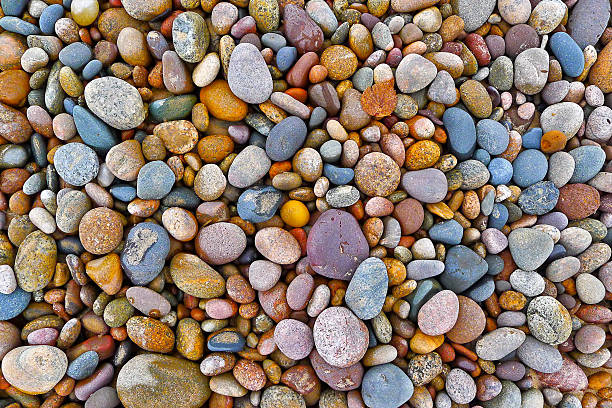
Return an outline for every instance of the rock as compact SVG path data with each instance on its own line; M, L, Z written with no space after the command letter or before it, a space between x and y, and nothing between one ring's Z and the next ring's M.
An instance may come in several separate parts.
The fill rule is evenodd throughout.
M55 240L50 236L40 231L35 231L27 235L19 247L15 259L14 270L18 285L22 289L28 292L33 292L44 288L51 280L55 272L57 256L57 248Z
M524 342L517 350L517 356L524 364L537 371L543 373L553 373L561 369L563 362L560 352L555 347L540 341L531 336L527 336Z
M500 123L489 119L482 119L477 124L476 129L478 145L492 155L498 155L504 152L508 146L509 138L507 129Z
M25 310L29 303L32 295L19 287L17 287L11 294L0 294L0 321L10 320L19 315Z
M467 404L476 398L476 384L471 376L463 370L459 368L454 368L447 374L445 385L446 392L453 401L459 404Z
M171 306L168 300L158 293L148 288L139 286L131 286L126 292L126 297L131 305L142 313L147 316L158 318L166 315L171 311Z
M137 20L148 21L152 20L161 15L164 14L172 8L171 0L155 0L151 1L143 0L125 0L122 4L128 14Z
M524 188L543 180L548 170L548 163L545 155L536 149L528 149L521 152L512 163L513 171L513 181L519 186Z
M533 95L541 91L546 83L548 77L549 63L549 57L547 52L540 48L529 48L522 52L516 57L514 65L514 86L526 95Z
M81 380L86 378L93 374L99 362L99 358L97 352L93 351L87 351L79 356L69 364L66 374L70 377L76 380Z
M455 102L457 98L456 90L453 78L447 71L442 70L437 73L435 78L429 87L427 95L432 101L445 104L451 104Z
M448 185L446 177L443 172L437 169L430 168L417 171L409 171L404 174L401 179L401 186L407 191L409 195L422 202L429 203L436 203L442 201L445 197L448 190Z
M343 211L332 209L321 214L311 229L307 241L307 254L311 266L316 273L334 279L350 280L354 272L361 262L368 257L368 245L359 225L352 215Z
M612 65L612 46L609 42L601 51L598 56L589 73L589 82L598 87L605 93L612 92L612 79L608 74Z
M137 182L137 194L140 199L147 200L159 200L165 197L171 190L176 180L174 173L167 164L162 161L152 161L145 164L138 173Z
M345 302L348 308L362 320L370 320L380 313L383 306L388 285L388 279L386 266L379 258L367 258L358 266L347 288L345 298Z
M97 116L110 126L117 129L124 130L135 128L143 122L145 117L145 112L141 96L135 88L121 79L109 76L107 77L95 79L88 83L84 90L85 99L90 110Z
M355 183L361 192L369 196L379 196L383 197L388 195L395 191L400 181L400 177L401 173L398 165L393 159L385 154L376 152L372 152L365 155L362 159L358 161L355 167Z
M606 290L602 282L594 276L587 273L588 274L581 274L576 277L576 291L581 301L587 304L596 304L602 301L605 296Z
M59 147L56 151L54 157L54 165L60 177L68 183L75 186L82 186L90 182L97 176L99 169L99 163L98 158L94 150L82 143L69 143Z
M565 74L572 77L576 77L580 75L584 69L585 59L582 50L574 40L567 33L561 32L553 34L550 40L550 46L553 53L557 58Z
M258 49L254 45L247 43L241 43L236 46L231 55L227 76L229 86L233 93L239 98L248 103L257 104L265 102L272 93L272 78L263 57Z
M245 188L250 186L265 176L271 166L271 162L263 148L252 145L243 149L234 159L229 169L228 176L228 180L231 185L238 188Z
M488 266L485 260L467 247L462 245L457 245L448 250L445 262L445 269L440 278L440 284L456 293L460 293L466 290L487 273Z
M552 239L549 235L542 231L534 229L523 228L519 228L512 231L508 237L508 245L513 259L519 268L528 271L535 270L545 262L552 251L554 243Z
M564 3L553 0L544 0L535 6L530 16L529 23L540 35L548 34L554 30L561 22L567 12L567 7Z
M18 110L17 110L0 102L0 136L13 143L24 143L29 139L33 132L32 128L25 115Z
M398 66L395 73L395 77L398 88L405 93L412 93L421 90L431 83L435 78L437 74L437 70L434 64L420 55L416 54L409 54L404 57Z
M447 338L455 343L462 344L468 343L479 337L485 329L486 319L484 312L475 301L467 297L458 295L459 311L456 322L452 329L446 333Z
M303 397L289 387L275 385L265 389L262 394L260 405L261 408L306 408L306 404Z
M463 228L457 221L453 220L450 220L435 224L428 230L429 237L434 241L437 241L448 244L452 245L456 245L460 244L463 236Z
M418 314L418 324L421 331L427 335L434 336L440 335L448 332L454 327L458 317L459 311L459 302L455 293L449 290L444 290L436 294L421 307Z
M567 25L568 32L578 45L580 49L584 49L588 45L595 45L601 36L605 29L610 16L610 4L604 0L583 0L575 4L571 11Z
M313 330L314 343L317 351L326 362L336 367L345 368L357 363L364 355L367 349L369 341L367 328L364 323L355 316L349 309L342 307L331 307L324 310L317 318L314 325Z
M306 324L294 319L285 319L278 323L274 330L274 340L280 351L288 357L294 360L300 360L308 356L312 350L314 346L312 331Z
M126 326L128 336L136 345L145 350L157 353L170 353L174 347L175 340L175 336L172 330L167 326L158 320L149 317L139 316L134 316L127 321Z
M572 328L571 318L566 308L555 299L549 296L540 296L530 301L527 311L527 321L531 334L537 339L547 344L556 345L564 342L570 336Z
M596 188L583 184L569 184L559 188L559 198L555 208L565 214L569 220L578 220L583 219L595 213L600 205L600 195Z
M2 373L6 381L14 387L29 394L43 394L51 390L63 377L66 372L68 365L68 360L65 353L58 348L46 345L38 345L34 346L25 346L14 348L5 355L2 361Z
M204 18L195 12L188 11L178 15L174 20L172 24L172 37L175 50L182 60L191 63L197 63L201 61L205 55L210 42L208 29Z
M542 384L547 387L553 387L557 388L562 392L571 392L583 390L588 387L588 381L586 375L583 370L568 357L564 356L561 369L553 373L538 373L538 377Z
M525 340L526 336L523 332L517 329L508 327L501 327L488 333L477 342L475 350L478 356L485 360L499 360L515 350L521 346Z
M100 153L106 153L114 146L118 143L118 139L109 126L86 109L76 105L73 109L73 116L76 128L84 143L91 147L96 151Z
M576 134L580 128L584 119L584 114L580 106L572 102L562 102L547 107L542 113L540 119L541 126L544 133L554 130L558 130L564 133L568 140Z
M522 191L519 197L518 204L522 211L527 214L534 215L543 215L548 213L553 210L557 204L559 199L559 190L552 181L541 181L536 183L535 183Z
M451 4L453 7L453 11L463 19L465 25L463 29L467 32L471 32L474 31L485 23L495 8L496 2L495 0L480 0L476 1L464 0L453 0Z
M164 228L156 224L146 222L138 224L129 231L124 248L121 254L121 265L126 274L133 284L138 285L145 285L152 281L162 270L170 248L170 240L168 234Z
M218 222L201 228L196 239L196 252L204 261L213 265L219 265L231 262L238 258L242 253L246 247L246 236L242 229L235 224L224 222Z
M122 404L127 408L143 408L147 406L155 408L162 408L171 404L178 408L195 408L203 405L211 395L208 378L201 373L197 364L186 360L174 357L155 354L141 354L129 360L121 369L117 377L117 393ZM147 376L142 376L143 371L150 374Z
M572 183L586 183L596 175L603 166L605 159L605 153L599 146L581 146L570 151L569 154L574 158L575 168L573 174L569 182Z
M303 120L296 116L289 116L273 127L266 140L266 153L271 160L278 161L282 161L291 159L303 144L307 134L307 127Z
M471 157L476 147L477 136L475 127L472 117L465 111L455 107L451 107L444 112L443 121L448 133L448 145L451 152L460 160L465 160Z
M255 236L255 247L264 257L275 263L283 265L291 264L298 261L301 255L300 245L293 235L281 228L275 227L267 227L258 231Z
M179 253L173 257L170 266L170 273L174 282L180 289L186 293L196 297L206 299L215 298L221 296L225 293L225 282L220 274L203 261L194 255L185 253Z
M413 394L414 388L408 376L398 367L392 364L384 364L370 368L363 377L361 394L364 402L370 408L383 408L400 406L408 401Z
M501 17L507 22L512 25L526 23L531 13L531 3L527 0L521 0L517 1L511 0L502 0L498 2L498 7Z
M297 48L298 52L302 54L309 52L316 52L323 46L323 33L321 29L308 15L305 10L293 4L289 4L285 7L283 16L284 22L284 34L290 44ZM249 4L249 9L252 7ZM273 31L274 29L266 31Z
M309 357L312 366L320 380L328 384L332 389L340 391L347 391L357 389L361 384L364 372L363 367L360 362L345 368L341 368L335 367L327 363L319 354L315 348L311 353Z
M59 53L59 59L64 65L69 67L75 70L80 70L88 63L92 56L91 48L86 44L82 42L74 42L64 47Z
M520 389L511 381L502 381L502 388L498 395L494 398L488 401L483 401L481 405L485 408L502 408L509 407L520 406L522 401Z
M280 206L282 199L282 193L278 190L271 186L255 186L243 192L238 199L237 210L240 217L245 220L256 223L260 222L264 222L272 218Z

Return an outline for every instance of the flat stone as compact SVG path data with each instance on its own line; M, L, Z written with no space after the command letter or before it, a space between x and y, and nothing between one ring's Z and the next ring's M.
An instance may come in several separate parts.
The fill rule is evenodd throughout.
M83 186L91 181L97 176L99 169L99 162L98 157L93 149L82 143L69 143L59 147L56 151L54 157L54 165L60 177L68 183L75 186Z
M437 70L434 64L430 61L418 54L409 54L404 57L398 66L395 73L396 82L399 89L405 93L412 93L421 90L431 83L435 78L437 74Z
M352 310L360 319L365 320L371 319L378 315L382 309L388 287L388 279L386 266L379 258L367 258L358 266L348 286L345 296L345 302L348 308Z
M384 408L400 406L408 401L413 393L414 387L408 376L398 367L392 364L384 364L370 368L363 377L361 394L364 402L370 408Z
M535 229L519 228L512 231L508 237L508 243L512 257L519 268L529 271L535 270L545 262L552 251L554 244L552 238L544 232Z
M364 323L355 316L349 309L342 307L331 307L324 310L316 319L313 329L313 334L315 346L317 351L326 362L336 367L345 368L357 363L362 358L366 351L369 343L368 330Z
M273 88L272 78L263 57L257 47L249 43L239 43L233 51L230 58L227 77L230 88L237 97L248 103L255 104L263 103L271 96Z
M517 329L508 327L502 327L488 333L477 342L475 350L478 356L485 360L499 360L515 350L521 346L525 340L526 336L523 332Z
M444 290L436 294L423 305L419 311L418 316L418 325L422 332L431 336L436 336L446 333L452 329L457 320L459 312L459 302L455 293L449 290Z
M445 262L445 269L440 278L440 284L456 293L460 293L464 291L474 284L479 279L487 273L488 266L485 260L467 247L462 245L457 245L448 250Z
M66 372L68 365L68 360L65 353L58 348L46 345L38 345L34 346L26 346L18 347L8 352L4 357L2 361L2 370L3 376L8 383L20 390L29 394L43 394L51 390L63 377Z
M559 302L555 299L549 296L541 296L532 300L529 304L527 311L527 321L531 334L537 339L547 344L556 345L563 343L570 336L572 329L572 325L571 318L566 308Z

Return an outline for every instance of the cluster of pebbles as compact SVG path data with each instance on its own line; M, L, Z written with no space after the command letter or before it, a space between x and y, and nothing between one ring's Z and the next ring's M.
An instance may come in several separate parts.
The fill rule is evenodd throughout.
M0 407L5 408L303 408L310 406L324 408L612 408L612 145L612 32L609 0L203 0L0 0Z

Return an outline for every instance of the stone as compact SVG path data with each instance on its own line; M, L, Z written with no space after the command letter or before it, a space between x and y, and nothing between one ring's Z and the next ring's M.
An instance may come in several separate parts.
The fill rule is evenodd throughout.
M555 299L549 296L539 296L532 300L529 304L527 311L527 321L531 334L537 339L547 344L556 345L564 342L571 334L572 327L570 315L565 307Z
M370 368L365 374L362 383L362 387L361 394L364 402L370 408L383 408L400 406L409 400L413 393L414 387L408 376L398 367L392 364L384 364Z
M273 127L266 140L266 153L271 160L278 161L282 161L291 159L304 143L307 133L307 127L303 120L296 116L289 116Z
M487 273L488 266L485 260L467 247L462 245L457 245L448 250L445 262L445 269L440 278L440 283L446 288L451 290L456 293L460 293L464 291L474 284L479 279Z
M14 348L5 355L2 361L2 373L6 381L14 387L29 394L43 394L51 390L62 378L66 372L68 365L68 360L65 353L58 348L46 345L37 345L33 346L25 346Z
M124 130L135 128L143 122L145 117L145 113L142 99L136 88L121 79L109 76L92 80L85 88L84 94L87 105L92 112L110 126L117 129Z
M156 354L141 354L130 359L121 369L117 377L117 393L122 404L127 408L142 408L146 405L155 408L162 408L171 404L178 408L195 408L203 405L211 395L208 378L201 373L197 364L183 359ZM144 372L151 374L147 376L141 375Z
M435 66L432 62L417 54L409 54L403 58L396 70L395 77L398 88L405 93L412 93L421 90L431 83L435 78L437 74L437 70Z
M359 225L352 215L344 211L333 209L321 214L311 229L307 241L307 254L311 266L316 273L334 279L350 280L360 263L368 257L368 245Z
M172 24L172 39L175 50L182 60L191 63L198 63L204 58L210 41L208 29L205 21L203 17L195 12L188 11L178 15L174 20Z
M514 64L514 84L517 89L527 95L533 95L541 91L546 83L548 77L549 63L549 57L547 52L540 48L530 48L521 52L516 58Z
M215 298L221 296L225 293L225 282L220 274L203 261L194 255L185 253L179 253L174 256L170 264L170 273L175 284L184 292L196 297L206 299Z
M281 352L288 357L294 360L300 360L308 356L314 347L313 335L311 330L306 324L294 319L285 319L278 323L274 330L274 341Z
M59 147L56 151L54 157L54 165L60 177L68 183L75 186L83 186L91 181L97 176L99 169L99 163L98 158L94 150L82 143L69 143Z
M568 32L578 45L580 49L584 49L587 45L595 45L603 33L610 17L610 3L603 0L583 0L575 4L571 11L567 25Z
M55 240L50 236L40 231L35 231L27 235L19 247L15 259L14 270L18 285L22 289L28 292L33 292L44 288L51 280L55 272L57 256L57 246Z
M457 321L459 310L459 301L455 293L450 290L444 290L437 293L420 308L418 315L418 325L422 332L427 335L434 336L440 335L446 333L452 329Z
M136 285L145 285L152 281L162 270L170 248L170 240L168 234L164 228L154 223L145 222L135 225L129 232L122 252L120 258L122 267L129 279Z
M245 188L250 186L265 176L271 166L271 162L263 148L252 145L243 149L234 159L229 169L228 176L228 182L233 186L239 188Z
M485 360L499 360L520 347L526 339L526 335L521 331L517 329L508 327L502 327L488 333L477 342L475 350L478 356Z
M431 168L415 171L409 171L404 174L401 179L401 186L407 191L409 195L422 202L429 203L436 203L442 201L445 197L448 190L448 183L446 177L443 172L437 169Z
M358 266L348 286L345 296L345 302L348 308L362 320L369 320L373 318L381 312L383 306L388 285L388 279L386 266L379 258L367 258Z
M248 103L257 104L265 102L269 98L272 93L272 78L263 57L258 49L254 45L247 43L241 43L236 46L231 55L227 76L229 86L235 96Z
M345 368L357 363L364 355L368 346L368 330L364 323L355 316L349 309L342 307L331 307L324 310L317 318L313 327L313 333L314 343L317 351L326 362L336 367Z
M477 137L475 125L473 120L467 111L453 107L446 110L443 116L443 121L448 133L448 145L451 152L460 160L465 160L471 157L476 147Z
M535 229L519 228L512 231L508 237L508 245L514 261L520 269L528 271L535 270L545 262L552 251L554 243L551 237L544 232Z

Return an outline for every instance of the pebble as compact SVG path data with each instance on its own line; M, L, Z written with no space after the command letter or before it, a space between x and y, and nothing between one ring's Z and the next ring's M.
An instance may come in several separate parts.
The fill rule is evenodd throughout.
M138 173L137 182L137 193L138 197L144 200L159 200L166 196L171 190L174 184L175 180L174 174L168 165L161 161L153 161L143 165Z
M468 159L473 153L476 147L477 138L476 129L473 120L467 112L458 108L450 108L444 112L443 120L448 131L449 143L449 148L458 159L463 160Z
M564 32L560 32L552 35L550 39L550 46L553 53L558 59L565 74L572 77L576 77L580 75L584 69L584 57L581 49L571 36Z
M382 310L385 299L384 295L388 284L387 270L385 264L377 258L367 258L358 266L347 288L345 298L345 302L348 308L358 317L363 320L369 320L377 316Z
M4 378L9 384L18 389L29 394L43 394L51 390L62 378L66 372L68 365L68 360L65 353L58 348L46 345L36 345L34 346L25 346L14 348L5 355L2 361L2 370Z
M121 265L130 281L136 285L145 285L152 281L162 270L170 248L170 240L166 231L159 225L147 222L138 224L129 231L124 248L121 254Z
M392 364L384 364L370 368L365 374L362 383L361 395L366 405L371 408L382 408L392 406L399 406L405 403L412 397L414 390L414 386L406 374L398 367Z
M397 67L395 77L398 88L405 93L412 93L420 90L424 88L432 82L436 78L437 70L435 66L432 62L417 54L409 54L403 58Z
M204 261L213 265L225 264L231 262L239 257L246 247L246 235L240 227L234 224L226 222L219 222L207 226L200 229L196 239L196 250L198 254Z
M429 203L434 203L442 201L446 195L448 187L447 179L442 171L433 168L414 171L408 171L402 176L401 183L403 188L414 198L422 202Z
M266 153L271 160L278 161L282 161L287 160L294 156L306 139L307 131L307 127L303 120L296 116L289 116L273 127L266 140Z
M55 167L60 177L68 183L75 186L82 186L88 183L97 176L99 169L99 162L96 153L89 147L81 143L69 143L58 148L55 153L54 158Z
M349 309L342 307L331 307L324 310L316 319L313 329L314 344L317 351L326 362L334 367L344 368L348 367L358 362L364 355L368 346L368 330L364 323L355 316Z
M236 46L231 55L227 76L229 87L236 96L247 103L252 103L256 104L265 102L270 96L273 88L272 79L265 62L259 50L254 45L247 43L241 43Z
M124 81L113 77L106 77L95 79L87 84L84 93L87 105L92 112L110 126L117 129L124 130L134 128L141 124L145 117L145 112L141 96L135 88Z
M274 340L279 350L288 357L294 360L299 360L307 357L310 353L314 346L313 336L310 328L305 324L297 320L291 319L286 319L279 322L274 331Z
M466 404L472 401L476 396L476 384L470 375L460 368L453 368L446 377L445 388L447 393L453 401L459 404Z
M233 186L239 188L245 188L250 186L262 178L268 171L272 163L262 148L255 146L246 146L234 159L229 169L228 176L228 182Z
M529 271L535 270L543 264L551 253L554 245L552 238L544 232L530 228L518 228L510 233L508 237L508 245L514 261L518 267L524 270Z
M440 282L446 288L456 293L460 293L464 291L474 284L479 279L486 274L488 267L487 263L473 251L467 247L462 245L458 245L451 248L447 253L444 272L440 276Z
M571 321L569 313L564 306L555 299L549 296L539 296L532 300L529 304L527 311L527 321L530 331L535 338L547 344L556 345L564 342L571 335Z
M307 255L311 266L315 272L321 275L337 279L350 280L360 263L367 258L368 252L367 242L354 217L350 214L344 211L333 209L327 211L320 216L312 227L307 239Z
M134 408L142 407L146 404L156 407L162 407L170 403L181 408L194 408L204 404L209 398L211 394L208 378L201 373L197 364L174 357L155 354L144 354L132 357L121 369L117 377L117 393L121 402L125 407ZM148 372L149 376L140 376L141 372Z

